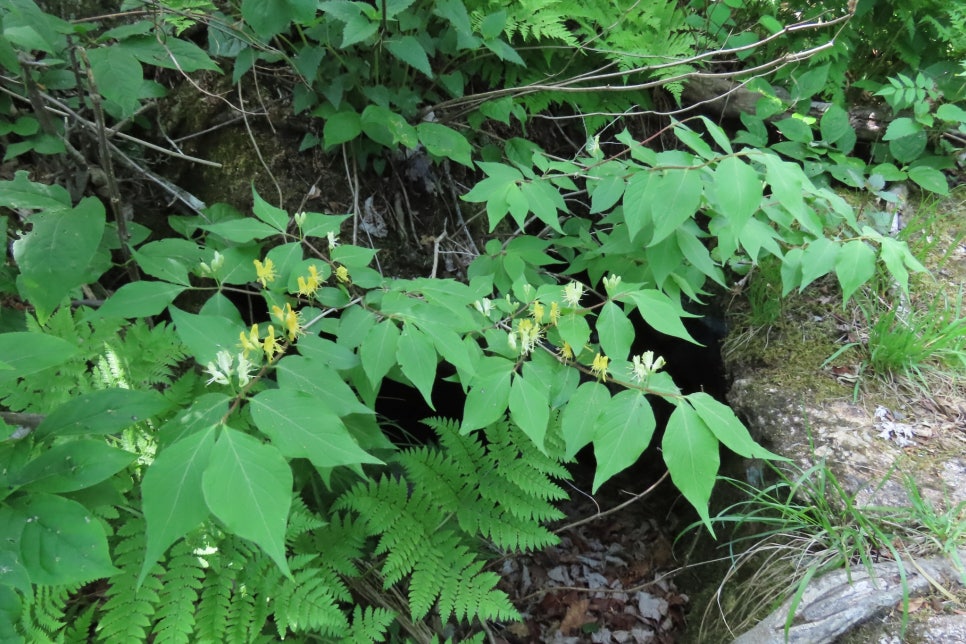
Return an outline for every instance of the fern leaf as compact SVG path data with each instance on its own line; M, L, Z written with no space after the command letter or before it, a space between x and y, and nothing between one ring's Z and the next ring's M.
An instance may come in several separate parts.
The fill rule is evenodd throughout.
M387 629L394 619L393 613L383 608L368 607L364 608L356 604L353 611L352 621L349 634L342 639L343 644L366 644L384 640Z
M155 644L186 644L191 641L191 635L195 627L194 606L198 599L204 573L197 555L195 555L191 546L182 539L171 548L166 565L166 572L163 578L163 587L159 595L159 603L154 630Z
M65 630L63 636L63 644L89 644L93 632L92 628L97 607L96 604L92 604L82 612L73 618L70 624Z
M284 636L284 628L289 629L294 632L312 632L332 636L344 636L349 630L349 624L345 615L338 606L337 596L343 594L344 586L334 573L327 571L325 567L317 565L293 572L294 582L286 579L279 590L275 603L275 617L280 636Z
M74 585L68 586L35 586L31 597L25 597L21 615L22 627L26 633L34 632L33 638L46 638L61 631L65 626L67 620L65 613L68 600L78 587Z
M140 571L145 545L145 525L143 519L129 519L118 531L119 541L114 549L114 564L122 571L110 578L110 585L106 593L108 600L102 605L97 627L98 639L103 642L125 644L146 640L152 618L159 601L159 592L162 585L158 577L164 572L158 563L139 588L136 580Z
M250 556L250 551L243 546L237 538L227 537L218 544L218 552L210 556L208 560L209 568L204 578L198 606L195 616L196 624L196 633L199 639L214 642L226 641L225 636L227 629L233 591L240 573Z

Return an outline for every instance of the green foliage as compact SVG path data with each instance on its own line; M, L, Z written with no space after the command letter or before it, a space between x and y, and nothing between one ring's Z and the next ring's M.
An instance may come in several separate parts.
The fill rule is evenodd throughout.
M170 221L178 236L160 239L107 218L102 201L29 180L25 171L0 184L0 206L19 215L1 221L18 232L0 289L29 310L0 333L0 397L5 407L0 466L0 631L5 641L260 641L293 637L363 642L445 621L472 632L482 620L516 618L488 555L540 548L555 541L546 523L560 518L562 464L588 445L597 459L593 490L638 461L656 432L655 397L674 406L660 447L672 479L710 530L709 506L722 444L742 456L771 459L724 404L701 392L684 394L664 370L664 358L634 346L641 327L691 342L685 306L761 264L773 266L783 295L834 273L847 300L883 267L903 292L920 266L904 244L862 223L823 175L880 193L899 178L942 193L938 164L921 156L922 128L965 120L951 103L922 109L944 90L926 77L899 77L884 94L898 111L912 107L914 117L895 120L888 138L893 161L870 168L850 157L856 138L842 109L828 109L816 132L798 116L775 123L785 139L768 149L764 114L744 119L747 130L733 141L712 121L672 124L681 149L656 152L626 130L609 143L593 137L573 159L558 158L519 138L481 162L466 133L487 119L522 122L558 101L573 112L624 109L629 98L646 105L642 87L662 83L677 98L683 59L739 22L723 7L702 27L675 2L420 2L369 3L243 0L236 8L191 1L161 2L156 18L113 26L64 21L43 12L30 0L0 0L0 66L4 67L0 133L11 141L6 157L64 151L71 138L43 107L64 99L63 109L94 109L99 129L141 122L144 101L165 93L149 70L219 71L212 55L231 62L233 84L258 66L285 64L298 73L293 109L322 121L302 145L347 146L358 158L397 145L482 170L485 176L463 198L484 208L494 238L467 269L467 280L387 278L371 266L378 251L339 241L346 216L284 211L254 193L251 217L223 203ZM438 442L401 449L388 439L373 410L387 380L409 386L433 409L441 401L441 374L465 396L460 419L427 421ZM563 69L579 78L600 68L614 87L637 88L618 101L579 85L514 99L510 85L541 83ZM85 289L105 276L119 247L131 277L96 307ZM796 75L798 101L817 92L830 68ZM178 35L194 24L208 25L208 52ZM445 106L471 109L465 128L446 119ZM471 93L492 80L498 91L485 102ZM102 593L79 590L95 580Z

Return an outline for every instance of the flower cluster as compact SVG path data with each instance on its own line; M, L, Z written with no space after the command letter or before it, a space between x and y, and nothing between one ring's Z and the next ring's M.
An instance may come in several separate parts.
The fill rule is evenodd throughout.
M317 267L313 264L308 267L309 276L299 276L297 280L298 290L298 294L306 296L312 296L321 287L321 279Z
M633 377L638 382L645 382L651 374L661 370L666 364L664 358L659 355L656 359L653 351L647 351L639 356L633 356L632 360L633 366Z
M272 311L275 318L279 320L286 329L286 334L290 342L294 342L297 337L302 331L299 322L299 312L294 311L288 302L283 309L277 305L272 307Z
M215 383L223 385L229 385L233 374L237 377L239 386L244 387L248 385L251 379L251 373L255 365L249 361L246 354L240 353L233 356L228 350L222 350L217 353L215 361L208 362L206 366L206 372L211 376L205 385ZM234 364L237 359L237 365Z
M240 345L245 359L253 352L263 352L269 362L273 361L276 356L284 351L284 347L280 345L275 336L275 330L273 325L268 325L265 337L261 339L257 323L253 324L251 328L247 333L243 331L240 334Z

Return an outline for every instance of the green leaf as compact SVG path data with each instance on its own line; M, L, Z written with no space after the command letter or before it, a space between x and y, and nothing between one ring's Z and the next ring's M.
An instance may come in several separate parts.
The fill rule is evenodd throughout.
M766 181L771 187L771 191L774 198L779 204L796 218L804 217L806 209L803 186L806 180L805 174L800 165L787 161L781 160L776 154L766 153L755 157L766 165Z
M293 476L289 465L276 447L264 444L253 437L226 426L212 448L208 467L202 476L202 487L205 500L212 513L232 532L255 543L272 558L284 574L292 579L285 556L285 533L292 497Z
M632 291L621 295L619 299L623 300L629 298L633 300L646 323L659 332L700 344L692 338L680 319L685 316L685 312L666 295L654 289L643 289L638 291Z
M876 253L867 243L861 240L853 240L842 246L835 264L835 272L843 292L843 305L847 302L855 291L863 284L869 281L875 275Z
M27 171L18 169L13 180L7 181L0 181L0 205L11 209L48 210L70 209L71 205L71 197L67 190L57 184L51 185L31 182Z
M132 53L119 45L88 49L86 53L98 92L105 98L121 107L124 116L132 115L137 106L143 80L143 72L141 64Z
M612 175L603 178L595 182L588 181L588 188L591 193L591 214L599 213L608 211L620 200L624 193L626 183L622 176Z
M807 144L813 142L813 134L811 129L801 118L786 118L776 121L774 124L779 130L789 141Z
M119 45L145 64L168 69L177 70L183 73L190 73L202 70L221 71L217 64L200 47L189 41L169 36L162 40L151 34L123 39Z
M597 431L599 415L610 401L610 394L606 386L596 382L584 382L577 389L564 408L561 418L561 429L566 445L566 456L568 460L575 457L578 451L593 440Z
M822 117L820 123L820 129L823 140L830 144L834 144L853 131L847 111L843 108L836 104L831 104Z
M414 326L406 323L399 338L397 349L397 359L403 373L420 392L431 409L435 410L431 396L434 382L436 378L437 360L437 354L432 340Z
M720 464L718 440L698 413L687 402L681 402L670 415L662 442L663 457L674 484L697 511L709 531L714 535L708 510L712 491Z
M314 20L317 2L313 0L243 0L241 6L242 16L260 37L267 39L285 30L292 21L306 24Z
M476 355L471 352L457 333L447 326L442 326L426 321L418 320L414 323L432 340L439 355L445 360L454 366L460 372L461 376L467 380L475 374Z
M411 66L431 79L433 76L431 66L425 50L418 40L414 36L406 35L386 41L384 44L391 54L403 62Z
M634 337L634 330L633 325L627 317L621 307L609 300L603 306L598 316L596 326L599 337L600 345L604 353L614 359L627 359Z
M88 509L76 502L56 495L40 493L29 495L15 501L15 507L28 517L21 536L21 561L29 573L32 583L39 585L57 585L80 584L112 575L120 572L112 565L103 525Z
M213 361L220 350L226 350L233 354L238 352L240 344L240 329L237 324L228 319L211 315L193 314L182 311L174 306L169 306L169 313L174 324L176 332L198 363L203 364Z
M386 107L370 104L363 111L361 117L361 127L363 132L374 141L386 147L390 147L400 144L408 148L415 148L418 143L416 128L409 124L403 116Z
M265 239L279 234L276 229L254 218L242 218L199 226L202 229L214 233L232 242L239 243Z
M910 179L924 189L940 195L949 195L949 186L945 175L939 170L926 166L916 166L909 169L908 174Z
M63 209L43 211L30 217L32 229L12 245L13 255L21 271L16 283L21 294L35 305L43 321L64 298L76 287L84 283L88 268L99 246L104 233L105 213L103 205L99 199L88 197L83 200L72 210Z
M355 139L362 131L362 124L360 115L353 110L349 109L334 113L326 119L323 131L324 142L327 149Z
M513 377L508 398L508 404L511 419L534 443L541 451L545 450L544 442L549 419L549 409L548 388L539 386L518 374Z
M837 243L823 237L819 237L809 242L803 252L801 261L802 271L802 278L800 290L802 290L816 279L833 271L837 261L840 247Z
M652 215L654 219L655 231L648 245L653 245L674 233L676 229L694 216L701 201L703 187L700 175L696 170L666 170L656 183L649 186L649 193L644 197L652 200Z
M795 102L809 98L822 91L826 83L830 67L829 63L815 67L807 67L808 70L794 76L791 91L791 100Z
M110 446L102 440L82 439L54 445L28 463L12 477L12 484L19 486L25 486L33 492L49 492L53 493L70 492L90 487L107 479L126 467L136 458L135 454Z
M167 410L169 403L161 394L155 391L143 391L118 388L95 391L72 399L46 416L34 433L37 439L53 435L66 436L88 434L112 434Z
M483 19L478 27L481 35L487 39L493 39L498 37L502 34L506 24L507 14L506 10L501 10L486 15Z
M289 223L289 214L284 210L272 205L261 198L256 189L253 181L252 184L253 205L252 210L256 217L281 233L285 232Z
M342 49L367 40L376 34L379 27L379 23L370 19L361 13L346 22L343 31Z
M391 320L386 320L371 328L360 348L359 353L363 369L371 385L376 388L383 378L396 363L396 352L400 331Z
M460 429L461 434L466 434L473 430L485 427L503 418L508 407L511 379L515 366L514 362L503 358L490 356L482 359L477 366L476 375L471 381L464 408L463 418Z
M316 357L286 356L279 361L276 367L276 375L280 388L303 392L315 398L318 406L341 417L353 414L373 414L373 411L361 403L355 393L333 368ZM353 352L348 352L358 364L358 358ZM305 338L299 340L300 352Z
M187 287L163 282L143 281L125 284L98 309L95 315L99 317L112 317L135 318L153 316L162 312Z
M732 154L733 150L728 136L722 128L705 116L699 116L708 132L720 148L727 154Z
M35 332L10 332L0 334L0 355L9 369L0 370L0 382L38 372L48 368L62 364L78 353L78 347L74 344L57 337Z
M760 176L751 166L736 156L725 158L714 171L714 183L717 202L721 209L721 214L728 218L730 227L739 234L746 223L759 208L763 198L763 188Z
M341 244L331 251L331 258L332 260L343 264L350 269L360 268L368 266L378 252L374 249L357 246L350 244Z
M623 212L629 238L634 241L639 233L654 225L653 205L657 199L662 198L658 193L658 188L661 181L659 172L654 170L639 170L628 179L623 198Z
M586 320L583 316L573 313L564 315L558 320L557 329L562 339L571 347L575 357L579 356L584 347L589 341L591 333L589 326Z
M700 134L682 125L678 125L673 128L673 132L677 138L690 148L694 152L704 159L709 160L714 159L717 155L708 143L704 141Z
M894 120L890 123L883 138L884 141L890 141L921 133L923 129L922 125L910 118L906 117L902 117Z
M928 137L926 131L922 131L915 134L895 139L889 142L889 152L901 163L909 163L919 158L925 150L928 142Z
M634 390L624 390L614 396L602 412L598 420L598 427L594 440L594 449L597 465L592 489L595 493L602 484L615 474L634 464L650 443L656 424L655 418L649 402L642 392Z
M363 450L352 437L340 418L318 399L302 392L287 388L269 390L259 393L250 401L252 417L259 430L271 439L273 444L285 458L306 458L319 468L326 468L363 463L381 463L381 461Z
M164 446L171 445L192 435L220 424L227 416L232 398L222 393L207 393L197 397L189 406L178 413L160 428L158 433L159 445Z
M696 233L697 228L693 221L679 228L675 232L675 239L681 252L688 261L703 274L710 278L722 286L725 286L724 274L721 269L713 260L708 249ZM743 234L749 227L749 223L760 223L752 218L742 229ZM763 225L768 230L772 230L767 226Z
M559 191L548 181L537 179L520 185L520 189L526 199L526 208L535 214L537 218L559 233L563 234L557 212L562 211L566 212L567 207ZM522 227L524 221L517 221Z
M146 546L145 559L138 578L139 586L155 564L171 544L191 531L208 518L209 510L204 500L202 483L203 475L210 462L216 433L214 425L209 425L206 429L192 433L162 449L145 472L141 485L142 506L146 524Z
M904 293L908 293L908 283L909 275L903 260L904 255L909 252L908 248L902 243L890 237L883 237L880 242L880 258L892 276L899 285Z
M428 122L422 122L416 128L419 139L429 153L438 157L448 158L472 169L474 168L472 160L472 147L465 136L453 129L438 123Z
M754 441L748 431L734 413L731 408L704 392L696 392L686 396L689 402L717 439L732 451L747 458L754 458L784 461L789 460L767 450Z
M952 103L945 103L937 108L935 115L942 120L961 124L966 123L966 109Z
M185 239L168 238L146 244L133 252L133 256L142 270L153 277L185 286L190 286L188 272L196 267L202 259L204 252L196 243Z

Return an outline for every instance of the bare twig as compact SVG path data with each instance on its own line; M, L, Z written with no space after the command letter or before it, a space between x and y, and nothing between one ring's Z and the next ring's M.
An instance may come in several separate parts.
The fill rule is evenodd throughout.
M834 46L835 38L852 16L848 14L825 22L806 22L793 24L756 42L741 46L711 51L654 65L648 65L629 70L604 71L614 66L610 63L596 70L551 83L536 83L513 88L503 88L447 100L424 108L423 113L436 112L446 108L458 108L469 109L488 100L505 96L520 96L545 91L572 93L639 91L694 78L734 78L774 71L790 63L802 61ZM761 46L788 34L809 29L823 29L839 24L839 29L833 37L825 43L804 51L790 53L752 68L723 72L711 72L689 71L661 79L632 84L599 84L603 81L622 79L636 74L647 73L713 60L722 56L735 54ZM584 83L597 83L590 86Z
M576 527L599 519L619 511L648 495L653 491L670 475L666 470L659 480L643 491L634 495L628 500L609 509L584 518L560 527L554 530L554 535Z
M259 161L273 183L277 191L279 200L278 205L284 207L284 196L280 185L269 166L262 155L260 148L248 121L248 114L244 109L244 100L242 94L242 84L240 81L237 86L237 92L239 103L242 109L241 114L245 128Z
M96 123L85 118L64 103L44 92L39 92L39 96L43 98L41 105L46 115L47 112L62 117L69 117L95 135L99 128ZM161 147L125 133L105 128L104 133L109 138L116 136L146 148L189 162L220 168L222 164L208 160L186 155L176 151ZM26 100L21 96L0 85L0 91L15 99ZM1 77L5 80L10 81L10 77Z
M96 135L101 166L106 176L106 185L110 205L115 221L120 244L120 249L125 269L132 281L138 281L140 277L138 268L133 259L130 247L130 235L125 214L121 206L121 198L114 169L112 155L109 151L103 110L93 71L87 56L86 51L82 48L76 48L83 62L87 77L89 92L97 126Z
M341 147L347 180L352 186L353 208L353 218L352 241L353 245L357 245L357 238L358 226L360 215L360 207L358 173L355 167L355 159L353 156L353 167L350 171L349 162L349 155L347 151L347 146L344 142Z
M433 239L433 259L432 270L429 278L435 278L437 274L440 244L447 236L447 232L444 224L443 232Z

